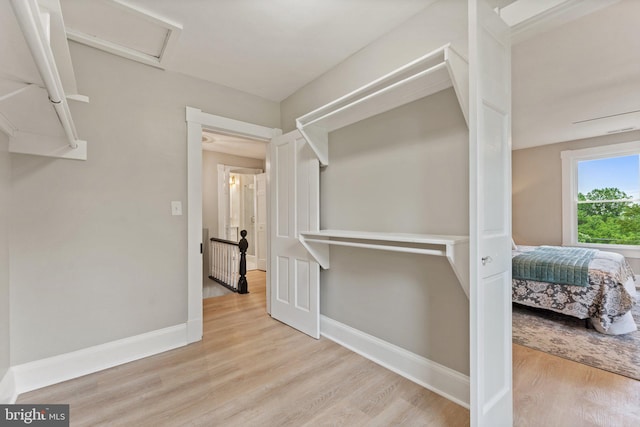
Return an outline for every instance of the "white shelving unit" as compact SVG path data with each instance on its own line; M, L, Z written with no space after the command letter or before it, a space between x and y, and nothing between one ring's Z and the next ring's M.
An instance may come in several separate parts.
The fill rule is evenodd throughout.
M330 269L330 261L329 246L331 245L409 253L437 256L446 256L467 296L469 296L469 236L398 233L375 232L340 230L322 230L317 232L302 232L299 237L301 243L318 262L322 268Z
M328 133L451 87L453 87L467 124L469 92L468 63L451 45L447 44L365 85L358 89L296 119L297 127L307 141L322 165L329 165ZM300 233L299 239L302 244L323 268L328 269L330 265L330 245L343 246L447 257L465 293L469 298L469 236L413 234L340 230L321 230L316 232Z
M450 87L454 88L464 116L468 123L468 62L448 44L447 44L342 97L298 118L296 122L297 127L308 142L322 165L329 165L328 140L328 133L357 122L435 93Z
M49 0L12 0L1 3L0 13L0 130L9 135L9 151L15 153L30 154L77 160L86 160L86 141L79 139L68 104L68 100L88 102L88 98L77 94L77 89L59 1Z
M376 340L365 340L360 332L327 321L328 335L375 361L402 373L414 380L424 373L423 384L458 403L469 404L471 426L509 425L513 424L510 310L511 303L510 256L507 244L510 236L510 138L511 126L510 29L486 0L468 0L466 10L454 15L447 2L441 2L458 22L467 19L469 63L448 44L297 119L296 126L299 132L283 137L274 148L284 166L280 175L273 174L273 182L282 182L281 188L274 196L272 223L275 237L271 253L277 260L273 265L272 282L279 286L272 295L272 316L313 336L319 323L320 267L330 268L331 246L359 249L381 250L446 257L469 301L469 375L444 375L442 370L425 365L413 370L414 356L401 361L396 350L389 352ZM443 90L452 86L468 127L468 183L454 184L469 197L469 236L410 234L344 230L319 230L320 190L317 179L318 165L329 165L329 133ZM300 134L305 138L316 158L308 160L309 150L297 150ZM348 159L343 156L336 178L347 176L349 169ZM349 177L357 185L369 176L355 170ZM309 295L309 307L300 306L296 299L300 295ZM404 204L410 209L410 201L394 198L392 203ZM365 139L356 137L359 149L366 145ZM424 185L439 185L438 179L432 179ZM336 183L327 176L332 192ZM368 196L378 197L367 186ZM385 197L379 197L380 205L384 207ZM384 216L386 223L395 219ZM355 303L347 297L347 303Z

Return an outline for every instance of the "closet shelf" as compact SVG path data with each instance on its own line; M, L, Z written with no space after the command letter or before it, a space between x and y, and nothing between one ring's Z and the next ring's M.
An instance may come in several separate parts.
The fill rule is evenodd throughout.
M346 230L321 230L316 232L300 232L299 241L324 269L330 269L330 256L329 245L381 250L437 256L446 256L467 296L469 296L469 236L397 233L356 231Z
M328 147L328 133L357 122L443 90L453 86L464 116L468 121L468 62L448 44L403 66L380 78L311 112L300 117L296 121L297 127L307 141L323 166L329 164Z
M69 159L86 160L86 141L79 140L67 100L88 102L88 98L77 94L77 88L60 5L58 1L44 0L11 0L0 4L0 100L0 130L9 136L9 151L13 153L30 154Z

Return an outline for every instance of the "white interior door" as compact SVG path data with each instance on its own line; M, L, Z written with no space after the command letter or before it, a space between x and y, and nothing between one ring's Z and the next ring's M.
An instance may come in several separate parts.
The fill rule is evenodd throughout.
M471 426L511 426L513 422L512 397L511 283L511 257L510 248L511 226L511 97L509 28L484 0L469 0L470 109L470 217L470 270L471 422Z
M267 266L267 236L266 232L267 228L267 205L266 178L266 174L264 173L256 175L256 227L257 231L256 242L257 268L266 272Z
M229 169L224 166L226 165L219 164L218 169L218 232L216 237L223 239L229 239L230 210L229 206L230 196L229 182L230 174Z
M270 206L271 210L269 231L271 236L270 243L270 265L268 273L271 279L270 301L271 316L315 338L319 338L319 265L307 252L298 239L300 231L317 231L319 226L319 162L300 133L296 130L273 139L270 145Z

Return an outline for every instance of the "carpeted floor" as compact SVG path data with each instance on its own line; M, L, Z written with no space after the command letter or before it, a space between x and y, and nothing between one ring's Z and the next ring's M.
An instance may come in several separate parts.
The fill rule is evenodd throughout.
M207 277L203 277L203 299L221 296L232 293L234 292L219 284L213 280Z
M640 331L624 335L612 336L602 334L593 329L585 329L585 321L553 312L513 304L513 342L525 346L564 358L635 379L640 381ZM640 325L640 303L633 308L633 314L636 324Z

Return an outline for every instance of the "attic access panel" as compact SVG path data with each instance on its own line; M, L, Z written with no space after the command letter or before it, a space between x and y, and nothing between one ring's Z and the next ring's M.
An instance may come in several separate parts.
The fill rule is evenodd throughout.
M130 59L160 68L162 68L167 55L182 29L180 25L141 8L135 7L117 0L62 0L61 2L68 39Z

